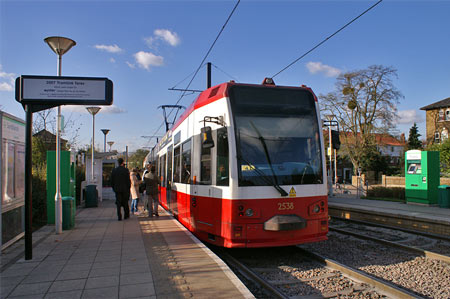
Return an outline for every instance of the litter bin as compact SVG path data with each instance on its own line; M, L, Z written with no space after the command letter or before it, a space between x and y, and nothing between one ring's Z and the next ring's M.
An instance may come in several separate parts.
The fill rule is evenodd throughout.
M93 207L97 207L98 205L98 192L96 188L96 185L87 185L86 188L85 206L86 208Z
M75 210L76 209L75 204L75 199L72 197L63 197L62 200L62 229L65 230L69 230L75 227Z
M439 193L439 199L438 201L439 207L444 208L450 208L450 186L446 185L440 185L439 187L438 185Z

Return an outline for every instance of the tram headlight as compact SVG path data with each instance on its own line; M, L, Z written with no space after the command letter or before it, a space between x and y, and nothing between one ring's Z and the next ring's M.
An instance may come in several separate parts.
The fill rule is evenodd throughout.
M313 209L314 214L315 213L319 213L320 212L320 208L319 205L315 205Z
M245 211L245 216L250 217L252 217L254 215L254 211L250 208Z

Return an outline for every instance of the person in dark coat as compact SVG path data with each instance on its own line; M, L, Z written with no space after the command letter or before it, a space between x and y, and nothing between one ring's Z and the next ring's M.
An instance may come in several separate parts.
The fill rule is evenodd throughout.
M116 196L117 215L119 221L122 220L121 207L123 207L124 211L124 219L129 218L129 213L130 213L129 209L128 202L130 195L130 191L131 183L129 170L125 167L124 160L121 158L118 159L119 166L113 169L111 176L111 185Z
M160 183L159 177L156 175L155 170L155 166L151 165L150 167L149 165L150 171L151 172L147 172L144 176L144 181L146 185L146 194L148 198L148 209L149 217L155 216L159 216L158 211L159 202L158 197L158 186Z

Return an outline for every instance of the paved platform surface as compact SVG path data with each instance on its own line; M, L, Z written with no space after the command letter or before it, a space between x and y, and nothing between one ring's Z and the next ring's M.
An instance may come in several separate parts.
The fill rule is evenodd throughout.
M375 200L360 199L354 196L341 196L337 195L329 198L329 207L338 206L368 210L375 212L380 212L388 214L394 214L417 218L426 219L437 221L450 225L450 209L446 208L441 208L433 206L418 205L395 202Z
M24 249L16 246L2 253L1 298L227 298L253 298L252 295L227 266L169 215L160 208L160 217L132 216L128 220L117 221L116 210L113 201L105 200L96 208L82 209L77 213L75 229L64 231L59 235L54 234L51 227L45 227L40 234L34 234L33 260L25 261L23 257L13 255L15 251Z
M329 197L329 215L337 217L377 223L392 226L446 236L450 236L450 209L446 208L442 208L435 206L429 206L386 201L361 199L348 194L342 195L338 194L333 197Z

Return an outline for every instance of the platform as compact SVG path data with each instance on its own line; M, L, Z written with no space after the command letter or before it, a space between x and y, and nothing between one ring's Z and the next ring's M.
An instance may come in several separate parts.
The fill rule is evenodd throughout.
M117 221L115 204L110 200L105 200L96 208L81 209L77 214L75 229L65 231L57 236L50 227L43 227L44 233L34 235L33 260L24 261L23 255L14 257L14 253L8 250L24 250L17 247L9 249L2 253L1 298L254 298L249 291L226 265L160 207L160 217L137 216L133 215L127 220Z
M344 218L397 226L408 229L417 230L446 236L450 236L450 209L433 206L429 206L386 201L361 199L352 195L337 195L329 198L329 215Z

